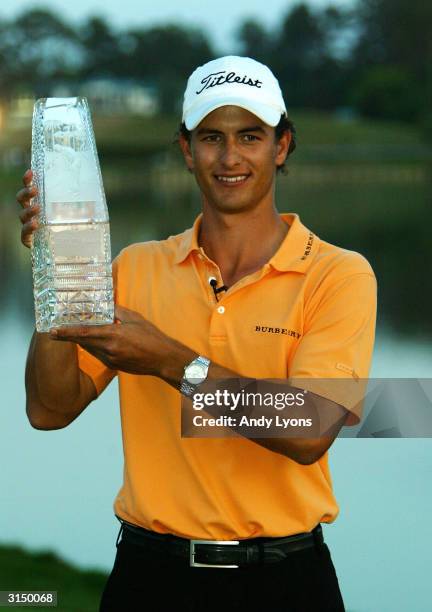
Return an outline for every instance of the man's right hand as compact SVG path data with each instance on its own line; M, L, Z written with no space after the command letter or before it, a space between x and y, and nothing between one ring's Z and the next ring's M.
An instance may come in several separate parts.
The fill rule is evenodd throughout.
M76 344L71 342L60 343L53 341L47 333L39 333L35 331L32 338L28 353L25 378L26 390L26 410L29 421L33 427L44 430L57 429L67 426L71 422L84 410L87 405L97 397L97 391L91 378L79 369ZM39 227L36 217L40 210L40 206L31 206L31 199L35 197L38 192L36 187L32 185L33 174L31 170L27 170L23 176L24 187L16 195L16 199L22 208L19 215L22 224L21 241L27 247L31 247L34 231Z
M23 180L24 188L18 191L16 195L16 199L23 209L19 215L22 224L21 237L21 242L28 248L31 246L34 232L38 227L38 223L35 217L40 211L40 207L37 205L31 206L31 199L36 196L38 192L36 187L32 185L33 173L29 168L23 176Z

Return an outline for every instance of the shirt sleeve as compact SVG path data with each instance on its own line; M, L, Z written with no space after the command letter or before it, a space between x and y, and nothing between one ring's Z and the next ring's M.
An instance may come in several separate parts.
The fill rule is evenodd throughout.
M102 362L87 351L77 344L78 368L88 375L92 380L95 386L98 397L111 381L117 374L117 371L109 368ZM114 294L114 302L118 303L118 289L119 265L121 253L112 261L112 267Z
M78 363L79 369L88 375L92 379L98 395L98 397L116 375L117 371L109 368L99 360L84 349L81 346L77 345L78 357Z
M377 300L377 285L375 275L369 272L352 274L333 283L324 283L305 310L304 333L289 368L288 374L293 386L304 388L339 404L350 411L344 425L356 425L360 422L371 362L375 335Z

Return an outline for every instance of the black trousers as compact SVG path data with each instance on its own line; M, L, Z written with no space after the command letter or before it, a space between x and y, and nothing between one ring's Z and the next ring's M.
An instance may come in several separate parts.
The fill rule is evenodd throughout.
M260 610L267 612L345 612L337 577L327 544L292 552L284 561L243 568L226 569L214 568L190 568L188 560L157 553L144 547L121 540L118 544L114 566L103 591L99 612L171 612L240 612Z

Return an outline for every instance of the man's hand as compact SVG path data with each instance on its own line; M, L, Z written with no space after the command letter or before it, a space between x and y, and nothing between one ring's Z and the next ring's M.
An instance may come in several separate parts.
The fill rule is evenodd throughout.
M40 207L36 205L31 206L31 199L37 195L37 188L32 185L33 174L31 170L27 170L23 176L23 180L24 188L18 191L16 195L16 200L23 208L19 215L22 224L21 241L28 249L31 245L34 231L37 229L38 225L36 217L40 211Z
M75 342L97 358L110 368L134 374L158 376L166 380L172 377L170 370L168 377L168 370L173 367L178 371L180 378L184 365L194 357L194 353L165 334L135 311L116 305L115 310L116 324L97 326L69 326L54 329L50 331L50 336L53 340L60 341Z

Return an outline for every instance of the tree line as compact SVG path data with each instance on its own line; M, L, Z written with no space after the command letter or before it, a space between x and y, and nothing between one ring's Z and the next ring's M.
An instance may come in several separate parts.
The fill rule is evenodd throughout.
M260 22L249 19L240 24L237 32L238 48L233 52L253 57L270 65L279 79L289 108L306 108L330 111L346 107L364 116L421 123L431 127L432 88L432 3L418 0L358 0L349 10L329 5L321 9L314 9L302 2L290 7L281 17L276 28L267 29ZM5 100L25 92L43 97L57 83L72 85L96 77L128 79L154 87L162 113L178 113L186 78L195 67L217 56L215 49L203 30L175 24L117 30L102 17L92 17L78 25L71 25L52 11L31 8L12 20L0 20L0 96Z

